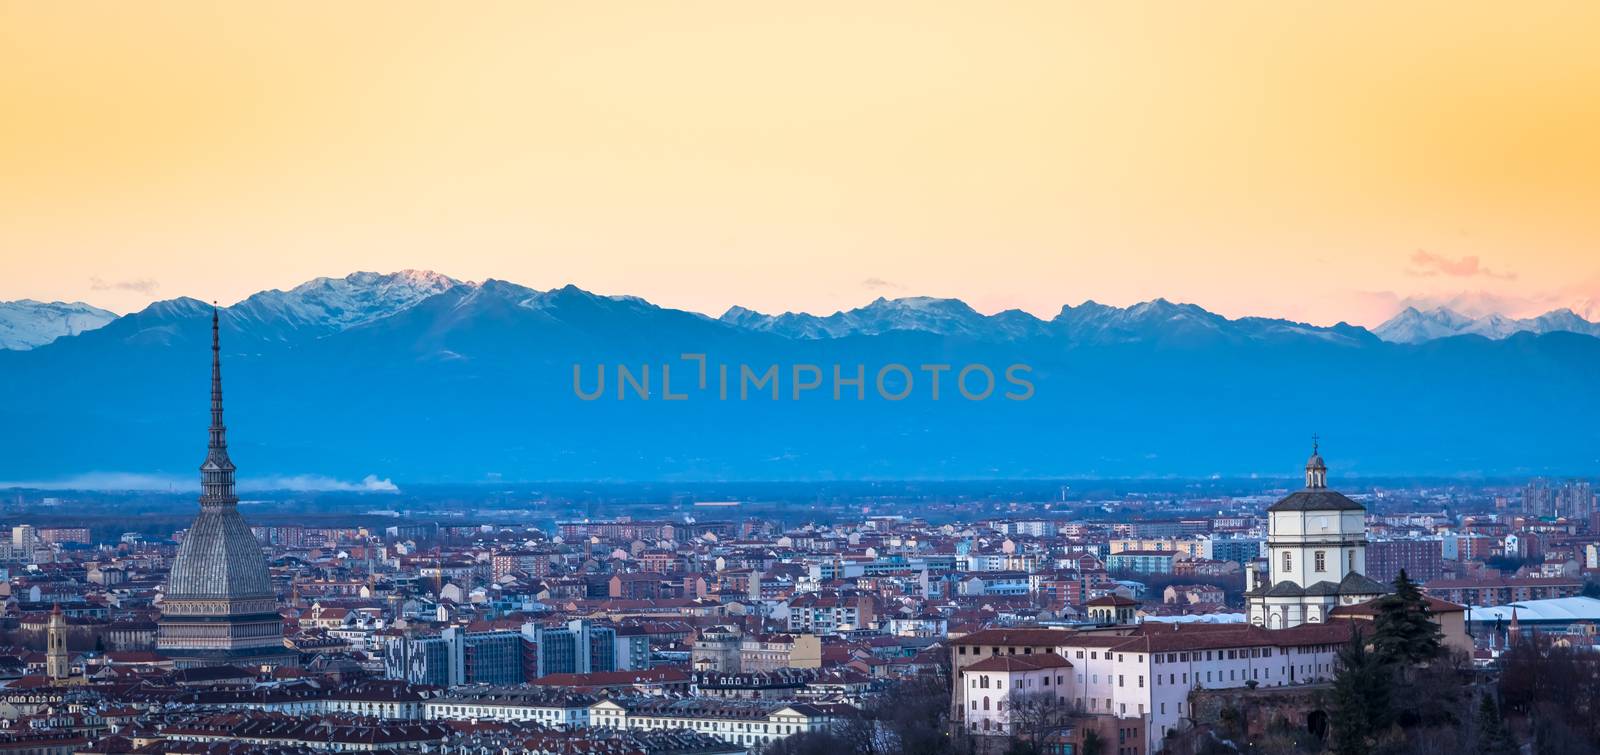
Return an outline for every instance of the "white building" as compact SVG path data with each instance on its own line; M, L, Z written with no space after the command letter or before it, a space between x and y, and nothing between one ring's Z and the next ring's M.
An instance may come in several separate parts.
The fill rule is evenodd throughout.
M430 720L468 720L533 721L549 727L570 728L588 727L590 720L590 708L598 699L590 695L540 687L470 687L454 690L445 696L424 702L424 717Z
M1268 574L1263 576L1253 566L1246 570L1250 623L1274 629L1327 621L1329 611L1340 605L1355 605L1388 593L1387 587L1365 576L1366 543L1364 506L1326 487L1326 466L1315 448L1306 466L1306 486L1269 507Z
M966 723L973 732L1006 735L1013 733L1017 723L1015 718L1017 707L1052 703L1062 705L1068 705L1072 664L1054 653L1017 655L995 655L964 667L962 675Z
M757 700L731 700L700 697L675 699L645 698L604 700L590 707L591 726L624 729L690 729L751 750L759 750L772 742L794 734L834 726L840 718L834 706L805 703L773 703Z
M953 719L975 735L1005 734L1009 719L1002 715L996 681L1008 683L1007 692L1014 695L1018 679L1033 680L1034 689L1044 690L1043 673L1028 674L1028 665L1049 670L1051 691L1069 707L1085 713L1144 719L1148 736L1147 752L1159 751L1168 731L1180 725L1192 690L1264 686L1285 686L1330 681L1335 673L1338 652L1350 635L1350 625L1340 622L1275 630L1240 624L1146 624L1110 631L1078 631L1031 629L989 629L952 640L953 665L958 677ZM1052 656L1068 665L1058 669Z

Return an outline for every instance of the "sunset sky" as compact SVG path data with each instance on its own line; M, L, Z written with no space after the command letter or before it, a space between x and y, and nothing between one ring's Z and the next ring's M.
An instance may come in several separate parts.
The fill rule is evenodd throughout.
M1162 295L1222 312L1376 324L1406 300L1456 299L1521 315L1569 305L1600 315L1600 2L1463 3L717 2L0 2L0 299L83 300L121 312L179 295L232 302L254 291L357 270L431 269L463 279L504 278L542 289L567 284L715 314L736 303L767 311L833 312L882 296L959 296L985 312L1017 306L1044 316L1087 299L1122 305Z

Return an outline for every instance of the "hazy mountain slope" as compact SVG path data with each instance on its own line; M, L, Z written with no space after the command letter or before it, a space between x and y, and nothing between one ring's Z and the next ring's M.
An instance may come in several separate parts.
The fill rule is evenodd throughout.
M717 320L632 298L600 296L572 287L543 291L494 280L440 286L433 295L341 299L376 303L380 316L308 315L305 307L236 306L222 311L229 434L242 475L321 474L349 480L373 473L399 482L555 479L830 479L1292 474L1303 460L1310 433L1321 433L1335 474L1585 472L1598 465L1600 339L1565 332L1392 344L1351 325L1325 328L1262 318L1226 319L1195 306L1156 300L1124 309L1086 302L1046 321L1017 313L984 316L950 300L885 301L791 330L762 314L733 312ZM191 299L164 301L95 330L28 351L0 351L0 427L0 481L53 478L94 471L193 474L205 442L210 306ZM987 365L999 382L989 400L969 402L953 387L957 371L969 364ZM900 402L879 396L875 376L893 364L905 365L915 390ZM1035 391L1027 401L1006 400L1005 368L1019 363ZM780 400L766 387L739 391L743 367L758 376L776 365ZM814 366L823 384L794 398L795 367ZM620 365L647 385L649 400L618 389ZM943 364L941 397L931 398L930 375ZM847 380L862 374L862 387L844 382L834 400L834 368ZM705 354L705 388L696 362L682 354ZM573 390L576 367L580 388L601 398L584 401ZM722 367L732 379L725 399L720 391Z

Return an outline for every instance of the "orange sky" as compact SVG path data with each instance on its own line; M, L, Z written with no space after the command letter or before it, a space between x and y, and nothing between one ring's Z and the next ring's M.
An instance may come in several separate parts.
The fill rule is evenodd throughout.
M1047 315L1088 298L1119 305L1163 295L1223 312L1376 323L1402 299L1486 295L1518 314L1600 297L1600 3L1106 3L414 2L152 3L0 1L0 298L83 299L121 312L179 294L230 302L253 291L361 269L429 268L468 280L495 276L542 288L568 283L716 314L730 304L826 312L884 295L961 296L985 312L1014 306Z

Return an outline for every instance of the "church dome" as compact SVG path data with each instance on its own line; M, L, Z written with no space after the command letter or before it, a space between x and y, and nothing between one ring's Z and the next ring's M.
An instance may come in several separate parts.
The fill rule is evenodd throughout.
M1291 494L1268 508L1268 512L1298 511L1303 512L1325 511L1329 512L1348 511L1365 511L1365 507L1338 492L1326 488L1327 466L1320 455L1317 443L1314 439L1313 451L1306 464L1306 488Z

